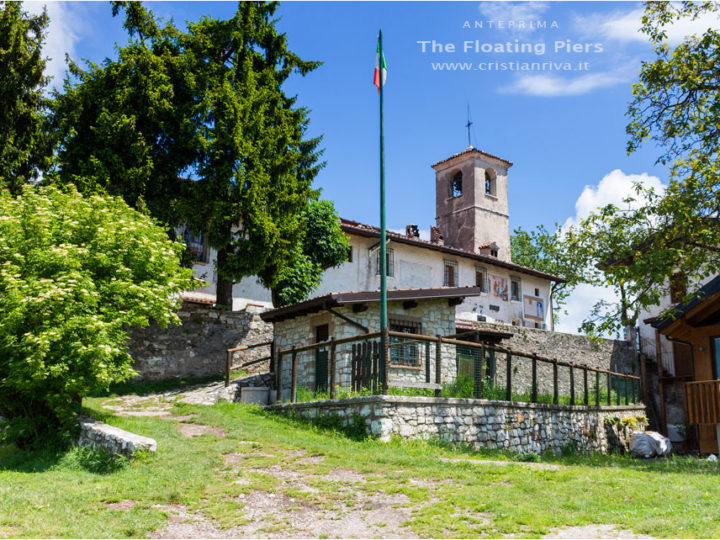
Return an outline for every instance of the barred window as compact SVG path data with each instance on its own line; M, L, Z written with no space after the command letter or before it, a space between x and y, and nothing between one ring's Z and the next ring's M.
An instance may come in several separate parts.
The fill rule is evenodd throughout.
M412 366L420 365L419 348L419 343L410 343L403 345L398 345L390 347L390 359L391 363L396 364ZM422 334L422 326L421 322L389 318L389 328L391 331L415 334ZM390 343L401 343L408 340L396 337L390 337Z
M394 277L394 250L391 248L387 248L386 251L387 277ZM376 275L380 275L381 269L380 249L377 248L375 257L376 265Z
M458 286L458 265L456 261L444 260L444 286L449 287L454 287Z

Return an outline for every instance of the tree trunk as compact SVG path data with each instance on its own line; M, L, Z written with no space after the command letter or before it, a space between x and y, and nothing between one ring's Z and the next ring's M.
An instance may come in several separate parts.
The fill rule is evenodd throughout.
M225 249L219 249L217 256L217 272L216 295L216 305L226 307L226 309L231 311L233 303L232 290L233 284L232 280L224 278L222 274L227 260L227 253Z

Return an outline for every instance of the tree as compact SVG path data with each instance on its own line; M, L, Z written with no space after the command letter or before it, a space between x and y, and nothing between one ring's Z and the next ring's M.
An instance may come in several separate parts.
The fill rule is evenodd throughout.
M189 25L186 46L195 81L195 94L198 98L198 130L200 145L192 211L186 214L193 227L208 230L209 244L217 249L217 303L230 306L232 302L232 284L246 276L258 275L267 289L276 290L284 268L294 265L294 257L302 256L295 246L302 243L304 231L302 213L309 201L318 196L310 185L322 165L319 161L319 138L305 138L309 111L295 107L296 98L285 95L281 86L293 72L306 74L316 68L320 63L304 61L287 49L286 35L277 33L272 19L277 3L242 2L233 18L223 21L207 18Z
M130 43L118 49L118 60L106 59L101 65L88 63L85 70L70 60L63 92L55 92L50 128L57 134L57 155L59 166L53 177L55 182L65 185L73 184L83 193L107 193L121 197L133 208L147 208L152 216L170 225L177 225L183 220L179 208L190 185L180 177L196 160L196 127L193 117L194 97L191 86L192 79L183 54L180 32L171 24L161 27L140 3L127 5L125 26L131 36ZM112 12L116 15L122 6L115 3Z
M551 285L551 296L556 309L554 317L558 317L557 310L561 310L566 303L567 298L578 285L588 281L587 260L579 256L580 253L572 249L568 238L573 236L573 230L564 232L560 226L556 224L554 232L550 232L542 225L538 226L536 230L528 232L520 228L514 230L511 236L511 258L514 263L564 278L564 281L554 281Z
M633 86L634 98L628 109L628 153L632 152L648 141L653 141L661 151L658 163L669 166L669 186L664 196L655 198L648 207L638 210L636 223L645 223L647 229L641 251L637 253L629 270L640 281L648 272L659 286L676 272L701 278L720 272L719 248L720 244L720 124L718 120L720 113L720 29L710 28L700 35L688 36L674 48L668 42L668 32L672 24L685 19L695 19L701 15L720 13L720 5L714 2L647 2L641 30L650 38L656 57L653 61L642 63L639 82Z
M83 198L73 187L64 192L52 187L37 188L26 186L16 198L7 190L0 192L0 413L6 420L2 437L23 446L60 431L65 437L72 432L81 398L135 374L126 346L130 329L156 322L162 326L180 322L175 312L182 291L192 287L191 270L180 267L179 256L185 247L169 240L164 230L151 219L131 209L119 198L92 196Z
M48 20L47 14L32 16L23 11L21 2L0 2L0 104L0 190L4 187L17 194L23 184L37 178L40 171L49 164L50 147L44 124L48 101L43 93L49 79L43 75L45 60L42 56L42 47Z
M350 243L340 226L338 217L332 202L325 200L310 201L301 218L301 226L305 233L302 243L298 245L290 263L279 269L271 269L270 271L278 274L277 285L272 291L274 305L279 306L302 301L321 283L322 275L327 268L338 266L347 260Z
M310 186L320 167L319 138L307 138L308 111L295 105L295 98L287 96L281 87L292 73L307 74L320 63L304 61L288 50L286 36L277 32L272 19L277 3L241 2L234 17L226 21L206 17L181 32L170 23L161 26L149 11L136 2L113 2L113 14L125 13L124 25L131 37L129 46L120 48L117 60L89 66L85 72L73 63L69 68L74 79L66 81L64 93L56 98L53 125L59 134L58 154L61 164L56 176L61 183L75 183L83 193L103 190L122 196L132 206L149 209L152 215L171 225L185 223L191 230L206 231L209 245L217 250L217 303L228 306L232 305L232 284L246 276L258 275L264 285L274 291L285 267L302 267L302 251L296 247L304 242L303 212L318 193Z

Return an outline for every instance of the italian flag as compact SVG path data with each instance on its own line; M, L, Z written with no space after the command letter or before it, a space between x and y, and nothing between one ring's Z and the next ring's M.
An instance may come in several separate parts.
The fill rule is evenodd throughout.
M373 83L378 89L378 93L380 93L380 84L381 70L382 72L382 85L384 86L386 82L387 76L387 69L384 55L381 49L381 45L380 36L378 38L376 58L376 65L374 71Z

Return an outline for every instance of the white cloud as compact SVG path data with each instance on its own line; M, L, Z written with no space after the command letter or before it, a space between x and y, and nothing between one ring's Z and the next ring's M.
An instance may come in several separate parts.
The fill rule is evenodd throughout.
M480 3L478 8L480 13L488 19L498 21L524 21L526 22L539 20L545 11L548 9L549 5L543 2L526 2L504 1L485 1Z
M636 208L645 202L644 198L637 195L633 186L638 183L646 188L652 188L658 193L662 193L666 187L658 177L649 175L645 173L637 174L627 174L619 169L615 169L603 177L597 185L585 187L575 203L575 215L567 218L563 228L577 224L595 210L609 204L614 204L620 207ZM560 314L560 320L555 329L562 332L576 333L579 326L590 314L591 310L596 303L603 300L609 303L615 303L619 300L611 289L584 284L577 287L569 297L565 309L569 315ZM623 201L631 196L637 200L628 204Z
M564 77L556 75L540 74L527 74L519 76L511 85L501 88L499 92L545 97L569 96L586 94L595 90L605 88L633 80L639 62L631 61L612 71L595 73L588 73L575 77Z
M31 14L40 14L46 7L49 18L46 40L43 50L43 56L49 57L44 74L52 77L50 87L61 87L65 72L65 54L75 57L75 45L79 39L79 35L85 26L81 17L76 14L74 5L69 2L45 2L29 1L23 3L23 8Z
M645 43L649 42L648 36L639 31L642 23L643 7L629 11L616 11L609 14L596 14L584 16L576 16L573 22L574 26L581 32L592 35L598 35L610 40L625 42L637 41ZM672 45L683 41L685 37L694 34L702 34L709 28L720 29L720 15L716 13L705 13L694 20L686 18L678 20L667 26L667 34L668 40Z
M647 189L652 189L657 193L664 192L665 186L658 177L649 175L645 173L637 174L627 174L619 169L615 169L603 177L596 186L586 185L575 204L575 216L567 218L564 227L578 223L583 219L587 218L593 211L609 204L614 204L619 207L626 208L637 208L646 202L646 198L636 193L634 185L638 184ZM630 197L636 199L628 205L622 201Z

